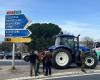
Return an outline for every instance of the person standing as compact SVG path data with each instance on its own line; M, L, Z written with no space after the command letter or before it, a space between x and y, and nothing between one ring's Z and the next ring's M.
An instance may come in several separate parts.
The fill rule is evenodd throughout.
M43 56L42 62L43 66L43 74L45 71L45 54L44 50L42 54Z
M39 60L39 54L37 50L35 51L34 52L35 56L36 54L36 58L35 71L35 76L38 76L39 72L40 61Z
M43 52L40 51L40 52L37 51L35 52L37 56L36 61L36 68L35 69L36 75L37 77L40 72L39 71L41 61L42 63L43 57Z
M82 50L80 54L81 59L81 63L82 63L81 67L81 71L86 73L85 66L85 55Z
M35 55L33 50L31 50L30 55L29 62L30 60L30 76L33 76L33 69L34 67L34 72L36 76L35 67L36 69L36 53Z
M45 72L45 76L51 75L51 70L52 62L51 64L52 55L49 51L46 51L45 55L46 53L45 60L45 67L46 71Z
M44 57L44 52L40 51L37 56L37 62L36 60L37 67L36 71L39 75L40 71L39 73L40 63L43 61ZM44 69L44 66L43 67Z

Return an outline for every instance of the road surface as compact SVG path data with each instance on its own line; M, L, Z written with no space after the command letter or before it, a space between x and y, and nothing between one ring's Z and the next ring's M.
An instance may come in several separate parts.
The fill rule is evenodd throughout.
M100 80L100 73L96 74L90 75L85 75L77 76L79 75L76 76L74 75L70 77L66 76L59 77L54 79L45 79L48 80Z
M12 79L15 80L20 80L19 78L23 78L26 77L26 79L25 80L27 79L28 80L34 80L34 76L32 79L28 79L29 75L30 71L29 73L30 69L30 67L29 63L26 62L22 60L15 60L16 70L13 71L9 69L11 69L11 62L13 61L9 60L2 60L4 61L0 61L0 80ZM62 80L60 79L64 80L68 80L66 79L70 80L74 80L72 79L79 80L81 79L86 80L85 77L88 77L87 78L87 80L89 80L91 76L90 74L90 77L86 76L84 77L84 76L79 77L75 77L69 78L71 77L66 77L66 75L69 76L73 74L73 75L77 75L81 73L82 74L84 73L82 73L80 68L76 66L72 66L68 69L52 69L53 77L57 77L58 78L53 78L49 80L54 80L52 79L57 80ZM96 72L94 71L99 71L100 74L100 62L99 65L97 65L96 69L87 69L87 70L89 74L94 73ZM40 77L42 76L43 78L44 76L42 72L42 67L41 65L40 72L41 72ZM90 79L98 80L98 79L94 79L95 78L100 76L96 75L94 75L92 79ZM19 79L14 79L17 78ZM100 80L100 79L99 77L99 80ZM45 78L44 80L46 80ZM24 79L21 79L22 80Z

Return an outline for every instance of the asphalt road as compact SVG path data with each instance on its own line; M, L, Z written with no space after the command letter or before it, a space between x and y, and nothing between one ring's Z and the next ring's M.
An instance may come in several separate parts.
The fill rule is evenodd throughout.
M60 78L50 79L46 79L49 80L100 80L100 73L98 74L90 75L78 76L66 77L65 76Z
M13 80L24 80L24 79L27 80L34 80L34 75L33 78L29 76L30 72L30 65L27 65L23 62L25 61L18 60L14 62L18 63L16 64L20 64L21 65L16 65L16 70L12 70L11 67L11 65L7 66L6 67L7 63L6 65L5 62L8 63L6 62L10 63L9 62L11 63L11 61L4 61L4 64L3 65L5 66L0 65L0 80L12 79ZM71 67L68 69L56 69L52 68L52 77L51 75L50 78L48 77L50 76L47 77L44 76L42 71L42 67L41 65L39 72L40 70L40 73L38 77L40 78L35 80L47 80L43 78L48 78L50 79L48 80L62 80L60 79L65 80L75 80L76 79L77 80L82 80L82 79L79 78L81 77L75 77L76 78L74 79L74 77L72 77L72 78L68 76L70 76L84 74L83 71L82 73L80 68L76 66L77 67ZM100 65L99 65L95 68L97 69L86 69L87 73L85 74L89 74L99 72L100 74ZM93 78L91 79L97 80L99 79L95 79ZM26 65L23 65L21 64L23 63L24 64ZM97 77L99 77L98 74ZM90 80L88 79L86 79L86 80ZM55 77L57 78L52 78ZM22 78L22 79L18 79L21 78ZM68 77L66 77L67 75ZM83 80L84 80L85 80L84 78Z

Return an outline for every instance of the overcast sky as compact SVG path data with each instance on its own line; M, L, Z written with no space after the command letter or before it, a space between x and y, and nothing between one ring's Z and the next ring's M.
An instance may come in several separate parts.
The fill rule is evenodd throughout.
M54 23L60 26L65 33L66 31L76 35L81 34L81 38L85 37L83 36L88 36L96 40L96 39L100 39L100 0L0 0L0 40L2 40L4 36L5 20L6 11L11 10L21 10L23 14L24 14L34 22L32 23L43 22Z

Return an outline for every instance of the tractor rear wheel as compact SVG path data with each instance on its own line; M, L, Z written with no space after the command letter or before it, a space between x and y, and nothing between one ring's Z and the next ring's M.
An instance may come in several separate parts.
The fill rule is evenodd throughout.
M87 54L85 57L85 67L87 68L94 69L95 68L97 64L97 60L96 56L91 54Z
M60 48L60 49L55 50L53 53L53 59L52 63L53 61L53 66L56 68L63 69L64 68L68 68L69 64L70 65L72 58L70 52L68 50Z

